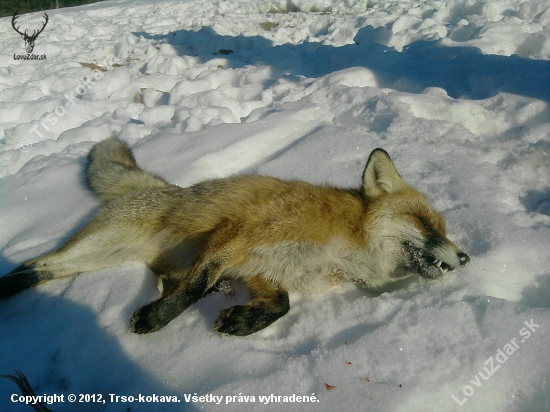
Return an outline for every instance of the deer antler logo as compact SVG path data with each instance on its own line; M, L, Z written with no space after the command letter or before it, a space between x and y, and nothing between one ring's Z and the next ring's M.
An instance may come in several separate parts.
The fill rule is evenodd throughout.
M20 26L16 26L16 22L18 11L16 11L13 16L11 23L14 30L19 33L25 42L25 46L27 53L31 54L34 48L35 42L39 34L43 31L47 24L49 19L48 15L44 12L45 21L42 27L38 30L33 31L32 35L27 34L27 29L22 33L19 29Z

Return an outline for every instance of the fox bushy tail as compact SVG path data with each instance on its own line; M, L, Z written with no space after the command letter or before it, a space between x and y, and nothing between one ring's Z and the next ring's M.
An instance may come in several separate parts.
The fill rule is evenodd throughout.
M116 138L111 138L97 143L90 151L88 155L88 165L86 171L88 185L95 191L104 202L107 202L131 192L156 188L165 187L169 185L164 179L152 173L143 170L138 166L131 150L124 142Z

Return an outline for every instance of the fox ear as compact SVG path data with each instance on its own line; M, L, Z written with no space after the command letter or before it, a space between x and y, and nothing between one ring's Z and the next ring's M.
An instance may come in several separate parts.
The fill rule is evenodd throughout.
M385 193L392 194L404 189L407 186L398 173L388 153L384 149L376 148L370 155L365 168L363 175L362 191L364 196L369 197L377 197Z

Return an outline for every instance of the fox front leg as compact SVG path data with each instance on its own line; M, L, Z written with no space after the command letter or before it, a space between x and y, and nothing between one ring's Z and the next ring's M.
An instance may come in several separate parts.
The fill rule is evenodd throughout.
M157 300L150 303L142 307L134 312L131 319L130 326L131 332L140 334L153 332L162 328L179 315L192 304L198 301L205 293L212 279L215 279L220 271L221 263L216 261L211 261L199 266L196 270L192 270L186 278L180 282L180 284Z
M220 312L214 324L214 328L218 333L240 336L245 336L256 332L268 326L287 313L290 309L288 292L279 285L265 280L258 276L254 276L247 282L252 301L244 305L237 305L221 311Z

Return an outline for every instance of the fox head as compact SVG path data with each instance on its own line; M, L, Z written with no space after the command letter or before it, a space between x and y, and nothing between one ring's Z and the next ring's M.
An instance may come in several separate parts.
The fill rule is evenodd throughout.
M383 271L392 278L398 278L413 274L432 279L436 278L469 262L470 258L445 236L445 220L441 216L418 191L406 184L398 173L388 153L382 149L375 149L370 156L363 174L362 193L367 201L369 218L368 225L374 225L373 229L366 227L368 233L373 233L370 243L378 257Z

